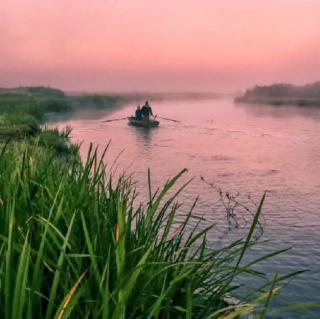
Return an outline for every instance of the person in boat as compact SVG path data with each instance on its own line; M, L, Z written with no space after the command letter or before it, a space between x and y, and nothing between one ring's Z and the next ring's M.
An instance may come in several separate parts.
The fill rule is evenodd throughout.
M140 106L137 106L137 108L135 112L135 118L138 120L142 120L142 114Z
M141 109L141 113L143 118L149 120L150 115L154 116L153 115L152 108L150 106L148 101L146 101L144 105L143 105Z

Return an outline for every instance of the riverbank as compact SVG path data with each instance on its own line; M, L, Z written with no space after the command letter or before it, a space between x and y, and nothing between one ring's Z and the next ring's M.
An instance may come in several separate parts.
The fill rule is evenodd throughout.
M104 109L112 109L129 100L130 96L110 95L80 94L66 95L63 91L46 87L19 87L21 88L4 89L0 89L0 140L9 139L20 139L26 136L35 136L41 132L40 127L45 120L45 115L48 113L62 114L67 112L70 113L85 109L97 110Z
M256 264L281 252L275 252L244 261L245 252L256 243L254 236L263 201L261 202L247 236L218 249L210 247L207 238L213 225L204 224L195 212L196 204L190 206L188 213L182 213L176 197L187 185L181 184L181 177L186 174L184 170L167 182L159 192L153 193L150 181L147 191L150 199L144 203L135 203L136 194L133 181L125 175L114 181L102 158L98 157L96 150L91 147L84 162L79 160L77 147L71 144L68 139L69 130L62 132L51 130L47 133L40 127L38 133L19 137L10 142L3 142L0 152L0 240L1 244L0 275L0 312L2 318L77 318L81 317L102 318L235 318L239 315L245 315L254 311L264 316L271 297L290 275L275 276L271 282L269 276L255 269ZM264 281L260 290L251 290L243 296L243 303L232 306L226 304L225 298L229 293L234 294L238 288L238 277L245 274L249 278L261 277ZM58 134L66 146L74 149L60 153L53 143L40 143L42 134ZM7 112L6 116L11 115L16 122L14 113ZM30 114L21 112L18 117Z

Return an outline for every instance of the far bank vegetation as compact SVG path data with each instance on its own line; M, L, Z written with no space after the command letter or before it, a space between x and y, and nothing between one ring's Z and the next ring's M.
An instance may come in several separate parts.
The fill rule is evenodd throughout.
M253 88L247 90L243 95L236 98L234 102L243 103L268 104L275 105L287 105L310 106L320 106L320 81L312 84L308 84L304 86L297 86L289 84L275 84L267 86L256 86Z

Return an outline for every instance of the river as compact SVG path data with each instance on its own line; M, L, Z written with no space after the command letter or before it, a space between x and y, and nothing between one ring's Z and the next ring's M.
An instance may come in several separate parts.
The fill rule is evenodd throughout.
M297 270L308 269L282 288L282 294L273 301L272 309L298 303L319 300L320 288L320 115L320 108L304 108L292 106L273 106L234 104L230 98L222 99L174 100L153 101L153 112L160 116L181 121L180 123L161 120L160 127L148 130L127 125L126 121L103 122L103 120L125 117L134 112L134 105L126 105L112 111L95 111L76 114L68 119L55 119L49 124L61 128L67 125L72 126L72 142L82 143L81 152L85 154L91 142L102 150L111 139L111 143L106 159L118 173L132 174L137 183L137 188L142 198L147 197L147 168L151 168L152 184L154 190L183 168L188 168L188 174L180 183L193 176L193 180L180 197L185 209L199 196L196 214L206 217L207 223L217 223L216 228L210 233L209 242L213 245L220 245L248 230L251 216L247 211L239 206L236 210L236 220L239 224L239 228L229 227L219 192L207 183L237 196L236 200L254 212L257 204L266 190L267 192L262 218L263 238L271 241L252 249L247 258L256 257L270 250L292 247L290 250L260 265L257 269L272 273L278 272L282 274ZM319 310L289 311L287 315L274 313L271 317L278 318L315 318ZM205 177L206 184L200 177Z

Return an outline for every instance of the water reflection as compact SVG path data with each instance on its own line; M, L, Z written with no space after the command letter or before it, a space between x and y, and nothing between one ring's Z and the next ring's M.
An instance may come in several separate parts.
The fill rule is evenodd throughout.
M282 119L288 118L299 117L303 117L317 121L320 121L320 107L312 106L305 107L301 106L289 105L283 105L279 106L275 105L251 104L242 103L235 105L244 109L248 113L256 117L270 117Z
M130 134L132 134L135 138L136 143L135 143L144 155L147 156L152 150L153 141L153 137L156 133L158 129L159 128L147 128L139 127L129 126L130 130Z

